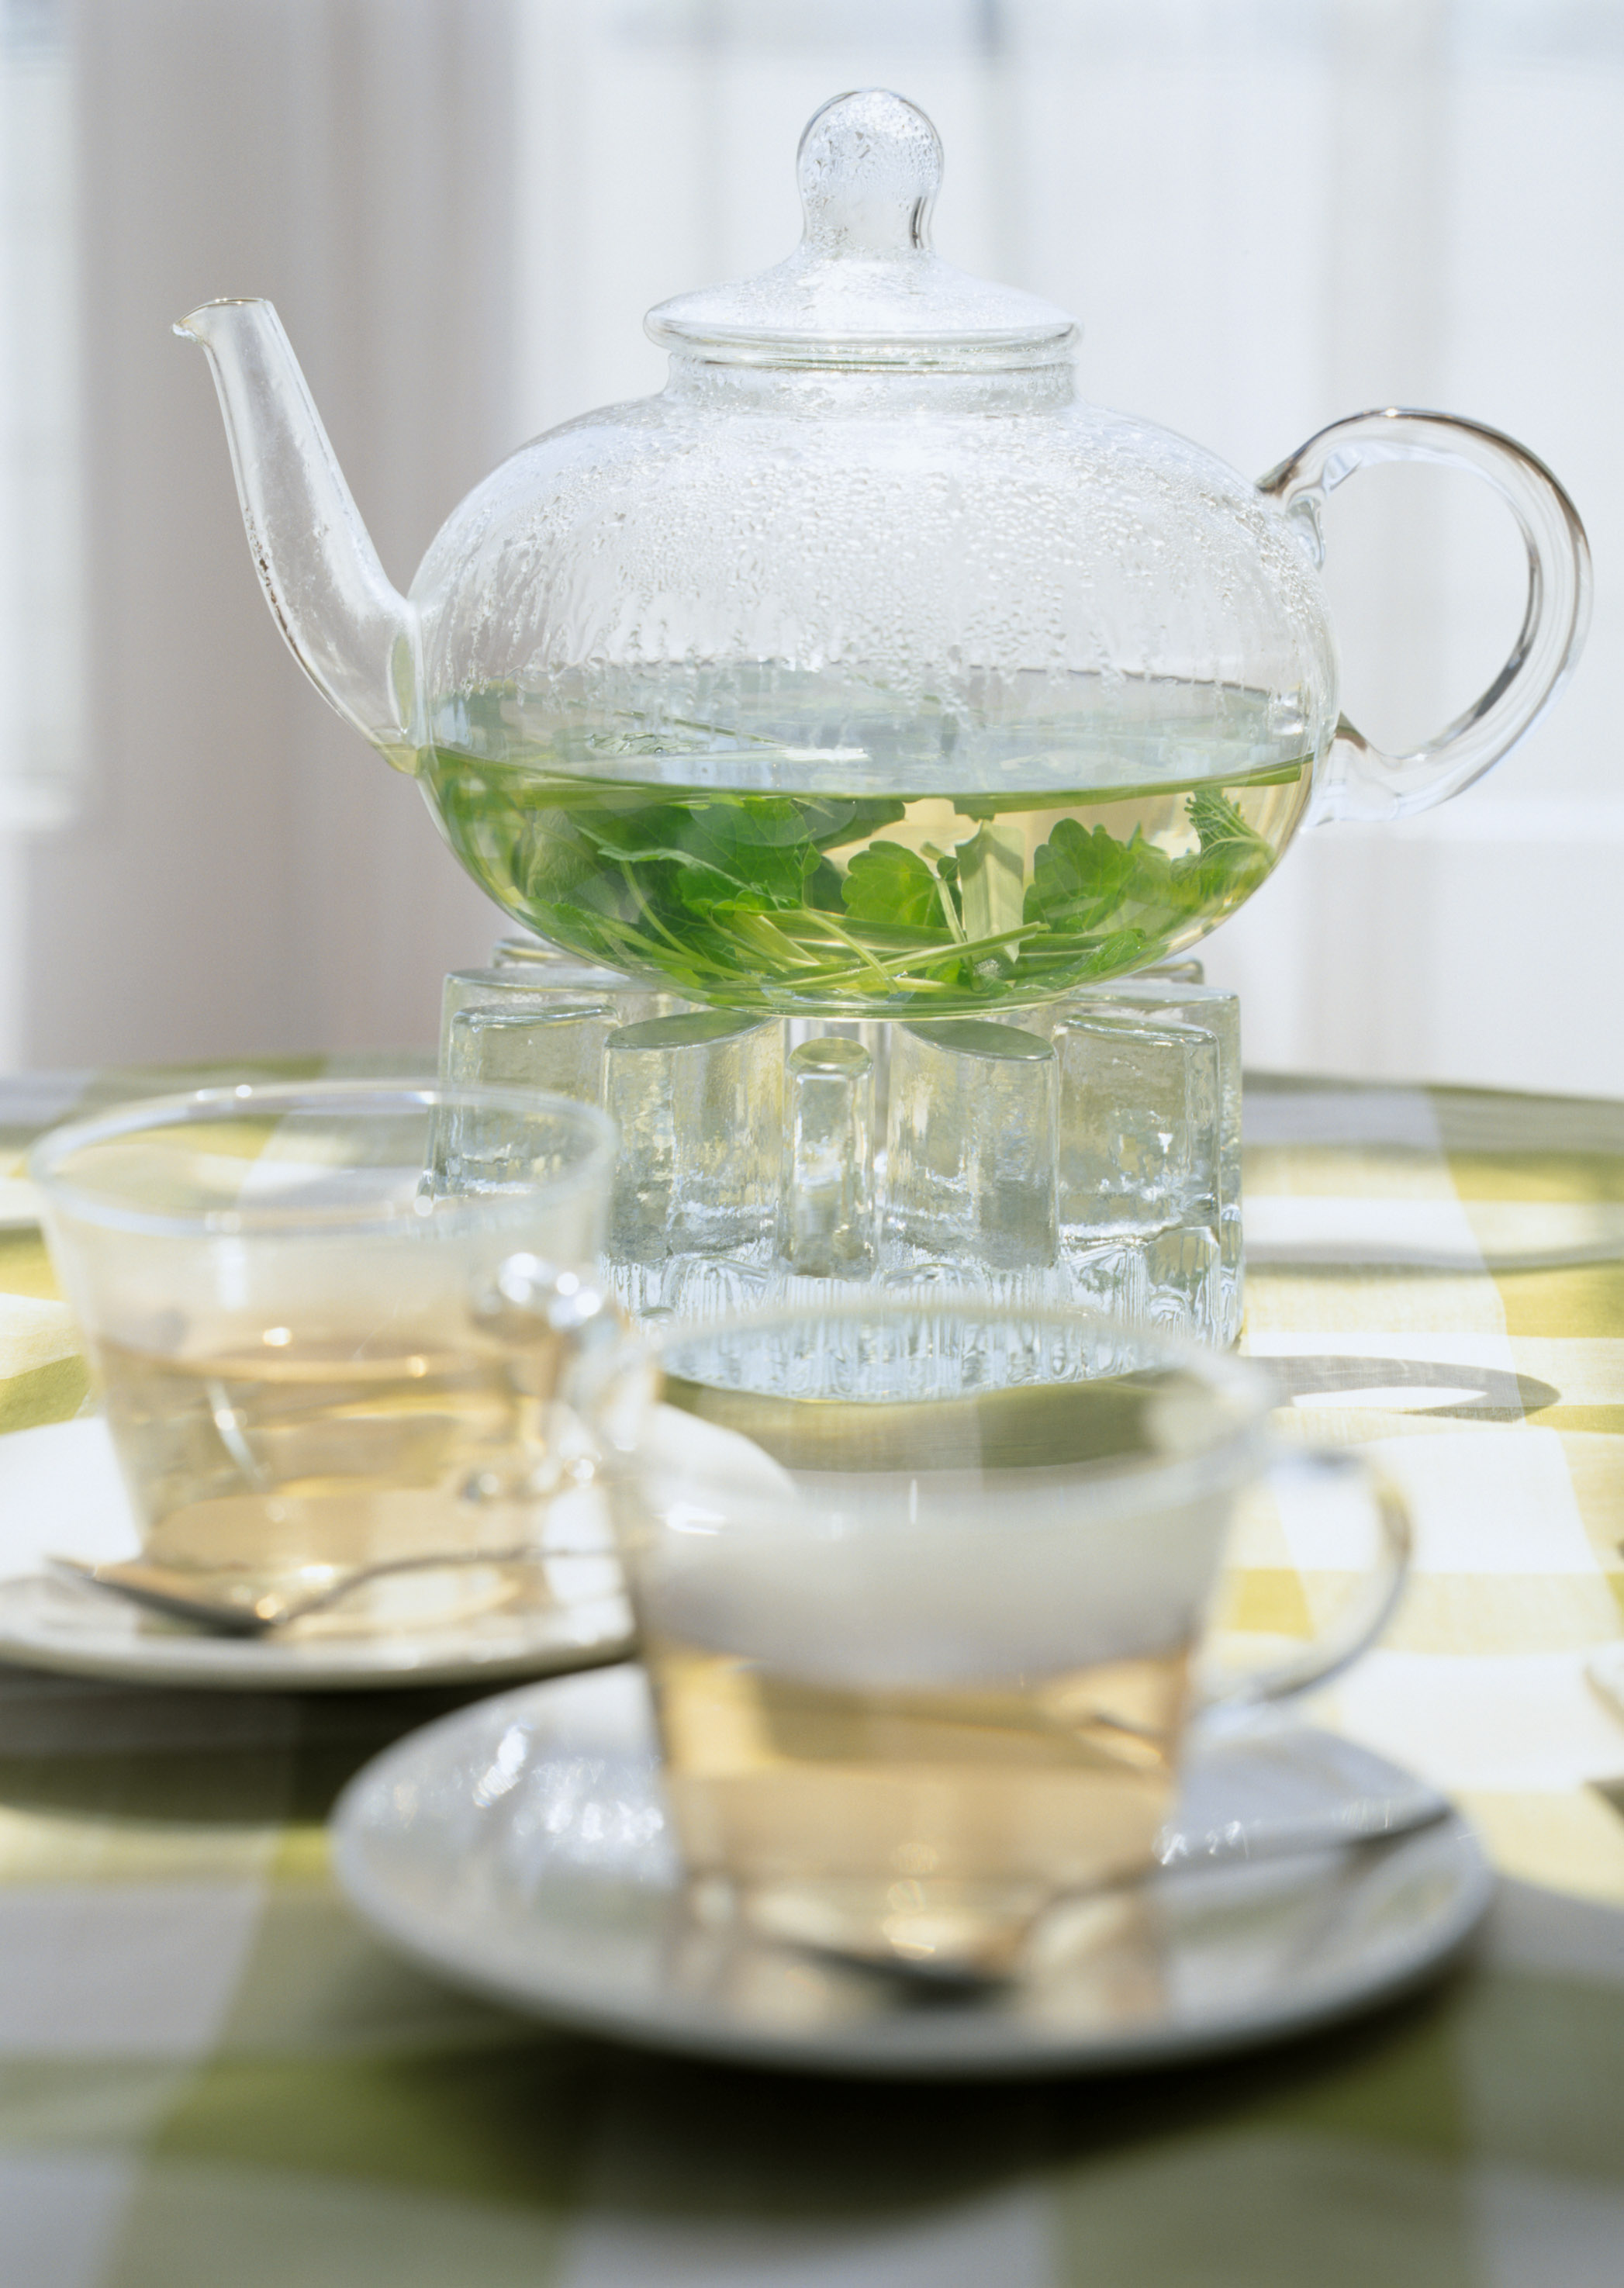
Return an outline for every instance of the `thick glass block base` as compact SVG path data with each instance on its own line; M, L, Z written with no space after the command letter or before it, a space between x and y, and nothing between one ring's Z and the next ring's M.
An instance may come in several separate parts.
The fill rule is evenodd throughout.
M488 968L447 978L440 1061L448 1079L542 1087L603 1106L622 1130L607 1263L622 1302L639 1318L698 1317L789 1296L812 1300L836 1282L867 1281L901 1291L943 1283L1008 1302L1084 1302L1117 1318L1229 1345L1241 1323L1240 1013L1236 997L1206 986L1189 960L1009 1016L937 1023L758 1019L699 1008L525 940L504 940Z

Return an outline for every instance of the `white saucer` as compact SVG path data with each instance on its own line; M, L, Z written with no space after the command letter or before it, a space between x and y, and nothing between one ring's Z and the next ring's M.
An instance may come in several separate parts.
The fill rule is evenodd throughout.
M721 2059L828 2072L907 2077L995 2077L1147 2067L1241 2048L1334 2022L1419 1983L1460 1950L1488 1905L1493 1879L1471 1830L1456 1815L1383 1842L1168 1872L1117 1898L1140 1902L1130 1948L1095 1945L1006 1988L946 1990L697 1925L686 1911L659 1778L644 1673L630 1665L501 1695L408 1736L367 1768L340 1798L332 1829L337 1877L353 1903L384 1938L430 1967L503 2003L614 2038ZM1178 1824L1200 1837L1232 1821L1304 1816L1353 1793L1410 1784L1383 1760L1321 1733L1295 1730L1206 1749L1187 1778Z
M239 1690L338 1690L478 1682L556 1673L623 1658L632 1641L630 1611L620 1593L598 1594L578 1601L497 1609L450 1622L389 1633L233 1639L205 1634L148 1614L98 1588L66 1582L44 1572L44 1556L54 1551L104 1563L138 1553L136 1529L103 1421L89 1418L0 1437L0 1661L60 1672L161 1685Z

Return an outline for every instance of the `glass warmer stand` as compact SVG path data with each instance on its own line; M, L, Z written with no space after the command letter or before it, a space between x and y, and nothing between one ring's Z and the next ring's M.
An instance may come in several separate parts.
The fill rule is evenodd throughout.
M445 981L440 1067L448 1081L542 1087L603 1107L622 1135L607 1259L618 1299L636 1318L695 1317L816 1290L816 1283L867 1281L903 1291L947 1283L1003 1302L1073 1302L1226 1347L1238 1338L1242 1307L1240 1024L1237 997L1203 984L1199 962L1179 961L1003 1017L935 1022L747 1016L706 1008L515 936L500 941L488 968L452 973Z

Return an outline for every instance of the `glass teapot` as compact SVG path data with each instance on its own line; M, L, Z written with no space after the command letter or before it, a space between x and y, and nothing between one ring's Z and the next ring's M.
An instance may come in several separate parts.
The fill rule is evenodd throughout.
M503 909L567 951L732 1008L924 1017L1026 1005L1177 952L1232 912L1266 877L1303 816L1386 818L1438 803L1478 777L1525 733L1574 663L1587 618L1589 565L1582 528L1564 490L1536 459L1497 432L1433 413L1376 411L1333 425L1255 485L1179 436L1084 402L1074 386L1072 320L1041 299L963 274L931 251L927 227L943 159L931 123L896 94L869 90L826 104L800 143L803 243L761 275L665 302L646 322L671 363L659 395L588 414L521 448L453 512L403 599L384 576L273 306L263 299L210 302L178 327L211 359L253 555L279 626L320 691L398 767L416 776L452 849ZM1528 546L1528 609L1510 659L1477 704L1414 754L1384 756L1339 714L1337 657L1319 576L1321 497L1362 465L1402 457L1472 468L1508 503Z

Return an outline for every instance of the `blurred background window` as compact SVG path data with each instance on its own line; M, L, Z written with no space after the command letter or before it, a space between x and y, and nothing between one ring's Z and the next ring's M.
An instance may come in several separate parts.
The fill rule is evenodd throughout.
M72 82L65 23L54 0L0 0L0 693L6 695L0 709L0 1069L17 1062L24 966L20 831L65 826L74 816L85 757L83 734L82 457L76 362L78 306L75 226Z
M1624 616L1610 576L1624 521L1624 450L1614 410L1624 322L1624 0L83 0L62 14L7 0L6 104L23 105L50 163L6 165L0 564L9 668L0 815L0 1042L11 1061L48 1062L429 1041L442 969L479 957L502 926L440 846L424 807L305 687L258 602L203 365L168 340L167 322L208 295L265 292L277 301L390 574L403 587L442 516L496 457L535 431L663 379L640 316L663 296L775 261L797 236L793 150L809 113L848 86L893 84L934 116L948 151L936 242L951 259L1059 301L1080 317L1085 392L1188 433L1256 475L1333 417L1389 402L1440 406L1509 430L1552 465L1576 497L1600 566L1589 654L1560 705L1505 766L1454 805L1398 830L1330 829L1300 838L1276 879L1205 949L1210 975L1240 989L1252 1063L1624 1093L1624 1041L1606 988L1624 965L1624 806L1606 691ZM1385 746L1412 746L1457 712L1498 669L1521 619L1521 552L1509 520L1465 478L1416 469L1368 472L1334 497L1326 521L1349 713ZM87 570L83 668L75 670L74 536L83 529ZM44 309L62 322L32 367L17 352ZM26 806L30 772L58 788L57 810Z

